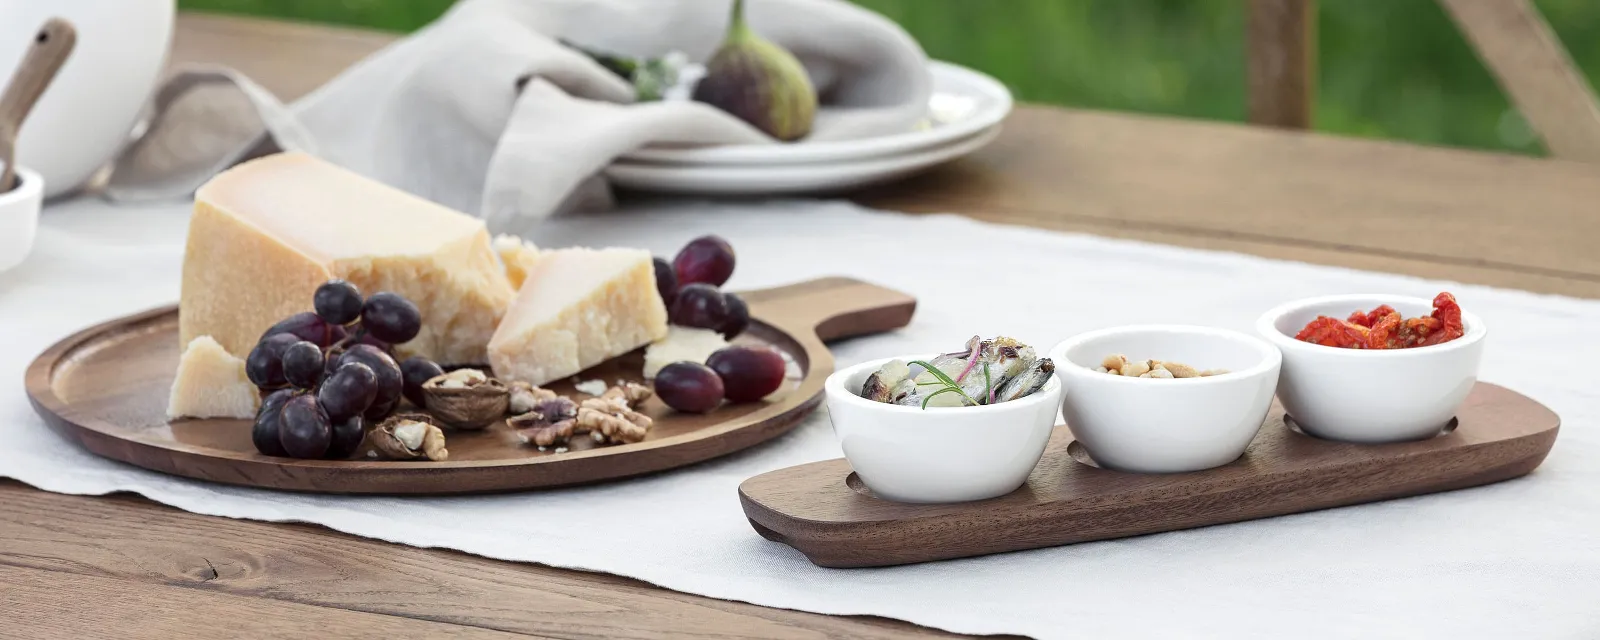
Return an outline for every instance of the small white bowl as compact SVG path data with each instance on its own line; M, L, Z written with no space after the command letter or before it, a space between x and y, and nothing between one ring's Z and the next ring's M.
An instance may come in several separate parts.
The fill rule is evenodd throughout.
M1279 352L1268 343L1243 333L1206 327L1175 325L1134 325L1083 333L1059 344L1049 352L1065 390L1063 413L1073 435L1100 467L1147 474L1195 471L1228 464L1241 456L1262 425L1270 407L1282 361ZM1227 369L1229 373L1207 377L1176 379L1149 379L1118 376L1095 371L1107 355L1122 354L1133 360L1156 359L1186 364L1199 369Z
M44 187L43 180L39 174L25 167L18 166L16 170L17 182L10 191L0 194L0 273L20 264L30 252L35 238Z
M1013 401L977 407L928 408L892 405L864 399L858 393L869 376L893 358L885 358L836 371L824 382L831 423L845 455L860 479L874 494L888 500L913 503L947 503L980 500L1005 495L1021 486L1039 461L1055 425L1061 393L1059 381L1052 379L1036 393ZM900 357L904 361L932 358L930 354Z
M1463 311L1464 336L1433 346L1391 350L1366 350L1329 347L1297 340L1293 337L1318 314L1343 319L1356 310L1367 311L1386 303L1408 318L1432 314L1432 300L1403 296L1364 294L1321 297L1294 301L1267 312L1257 322L1257 332L1282 350L1284 363L1278 398L1300 430L1320 438L1361 443L1382 443L1422 439L1436 436L1448 425L1476 382L1486 328L1477 316Z

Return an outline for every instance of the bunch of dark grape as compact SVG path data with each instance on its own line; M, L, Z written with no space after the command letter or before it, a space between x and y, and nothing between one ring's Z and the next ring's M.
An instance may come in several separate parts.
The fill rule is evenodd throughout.
M718 235L707 235L693 240L683 247L670 264L659 256L654 261L657 288L667 306L670 324L718 331L730 339L744 332L749 323L749 313L744 301L734 294L722 292L719 288L729 279L735 267L735 254L730 244Z
M723 292L718 288L729 279L735 267L735 253L727 241L715 235L707 235L689 242L677 255L671 264L659 258L655 259L657 286L669 309L669 321L675 325L717 330L730 340L745 331L750 321L746 304L735 294ZM669 364L658 372L654 380L655 393L669 406L683 412L705 413L715 409L725 400L736 403L759 401L782 386L787 365L778 351L762 346L735 345L721 349L710 356L704 364L686 361Z
M329 280L315 291L312 312L297 313L268 328L246 360L247 375L265 396L252 430L253 443L262 454L307 459L346 459L362 445L367 427L383 420L395 411L403 397L422 407L421 383L443 372L438 365L421 357L410 358L402 365L395 361L392 345L408 342L419 334L422 321L419 309L407 299L392 292L378 292L364 300L357 286L342 280Z

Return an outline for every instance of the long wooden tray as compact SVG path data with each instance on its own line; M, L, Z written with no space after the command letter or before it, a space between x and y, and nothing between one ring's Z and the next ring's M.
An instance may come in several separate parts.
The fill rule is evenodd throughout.
M753 446L785 433L820 404L823 381L834 369L825 341L892 330L910 323L916 300L901 293L850 279L830 278L744 294L754 321L738 342L768 344L786 353L796 363L800 376L787 382L786 391L759 403L725 406L705 416L675 413L654 399L640 409L656 420L648 438L641 443L577 450L592 441L578 437L571 452L543 452L522 442L502 422L480 432L447 431L448 462L423 462L299 460L258 455L251 441L249 420L166 420L165 410L180 351L175 306L121 318L84 330L49 348L30 365L26 375L27 391L37 412L54 428L95 454L162 472L223 483L312 492L364 494L457 494L545 488L623 478L684 466ZM642 354L636 352L580 374L581 379L640 380ZM569 381L548 385L559 392L575 394Z
M1300 433L1277 405L1243 457L1229 465L1199 472L1162 475L1132 474L1097 468L1065 426L1057 427L1043 459L1022 488L1003 497L970 503L934 505L896 503L877 498L861 483L843 458L778 470L746 480L738 490L748 520L761 536L799 549L815 564L828 567L869 567L907 564L1179 530L1477 486L1522 476L1539 465L1553 446L1559 427L1559 416L1533 400L1499 386L1479 382L1459 412L1453 429L1425 441L1380 445L1360 445L1322 440Z

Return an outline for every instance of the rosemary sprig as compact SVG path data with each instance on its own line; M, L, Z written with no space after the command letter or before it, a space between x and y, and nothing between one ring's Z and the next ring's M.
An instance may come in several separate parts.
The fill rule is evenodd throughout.
M924 398L921 408L926 409L928 404L933 398L946 393L954 392L960 394L965 401L974 406L982 404L966 393L956 381L952 379L941 370L935 367L929 362L917 360L909 363L924 367L929 374L934 376L938 380L917 383L917 386L941 385L945 387L931 393ZM985 384L984 396L992 401L994 391L988 362L983 362L983 369Z
M928 362L917 360L909 363L924 367L926 371L935 377L945 387L925 397L922 407L926 409L928 402L938 395L953 391L960 394L965 401L973 405L978 405L979 403L963 391L958 384L942 371Z
M970 401L971 400L962 390L957 387L945 387L926 396L922 405L922 409L926 409L929 402L935 397L944 393L953 392L960 393Z
M990 375L990 368L988 362L983 362L983 371L985 383L985 394L986 400L985 404L994 404L994 390Z

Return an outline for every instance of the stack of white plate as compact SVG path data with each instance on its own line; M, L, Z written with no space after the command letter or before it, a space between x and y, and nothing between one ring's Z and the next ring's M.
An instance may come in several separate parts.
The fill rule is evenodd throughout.
M651 192L726 195L788 195L837 192L895 180L974 152L998 136L1000 123L1012 108L1012 96L1000 82L985 74L949 63L930 62L933 87L927 118L915 130L858 140L766 145L744 145L690 148L645 148L621 157L606 170L606 176L617 186Z

